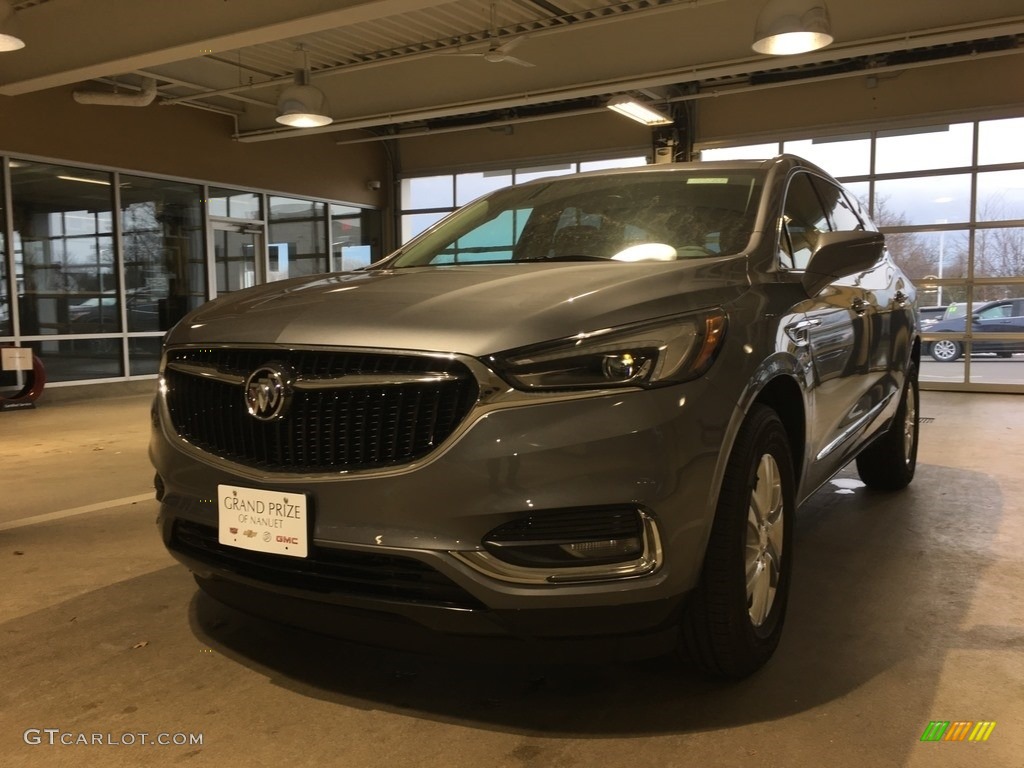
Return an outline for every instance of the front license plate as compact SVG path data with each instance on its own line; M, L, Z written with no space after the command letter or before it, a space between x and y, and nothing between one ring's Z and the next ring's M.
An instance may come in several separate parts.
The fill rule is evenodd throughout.
M308 529L306 496L300 493L270 491L226 485L218 485L219 529L219 543L255 551L298 557L306 557L308 553Z

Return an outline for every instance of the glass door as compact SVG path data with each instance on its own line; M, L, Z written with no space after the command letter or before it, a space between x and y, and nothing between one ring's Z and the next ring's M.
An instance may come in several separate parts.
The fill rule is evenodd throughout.
M211 222L213 246L216 296L256 285L260 280L258 275L264 260L264 236L262 227L231 224L222 222Z

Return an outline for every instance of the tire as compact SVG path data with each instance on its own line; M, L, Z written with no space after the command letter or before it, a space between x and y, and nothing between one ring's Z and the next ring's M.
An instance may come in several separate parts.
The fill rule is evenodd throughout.
M908 368L901 400L890 428L857 457L856 464L860 478L869 488L886 491L902 490L912 481L916 468L919 432L919 393L917 367L912 362Z
M933 359L939 362L952 362L958 359L962 353L962 345L958 342L946 339L942 339L932 343L929 351Z
M754 405L742 425L727 464L701 576L681 618L681 650L695 666L713 677L740 680L762 667L774 653L781 636L788 597L792 559L793 515L795 508L795 485L788 436L775 411L763 405Z

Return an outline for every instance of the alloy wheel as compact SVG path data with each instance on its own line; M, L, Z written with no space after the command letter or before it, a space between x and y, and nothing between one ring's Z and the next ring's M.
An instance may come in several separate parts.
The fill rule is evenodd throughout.
M753 625L759 627L765 622L773 605L781 575L784 526L784 502L779 468L774 457L767 453L762 456L758 465L756 483L751 493L748 513L745 558L748 614Z
M915 454L913 450L917 432L917 395L914 387L908 387L904 422L903 425L903 437L905 461L908 466L911 462Z
M954 341L943 339L933 343L931 353L934 358L940 361L954 361L959 355L959 345Z

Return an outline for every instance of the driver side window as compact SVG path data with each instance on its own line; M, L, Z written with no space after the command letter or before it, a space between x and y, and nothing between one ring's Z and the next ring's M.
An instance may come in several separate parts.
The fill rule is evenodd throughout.
M805 173L797 173L791 179L787 190L780 232L780 262L784 268L803 271L805 269L817 243L819 235L830 230L827 217L809 175Z
M999 304L988 308L976 314L982 319L998 319L1012 316L1012 305L1008 303L1004 304Z

